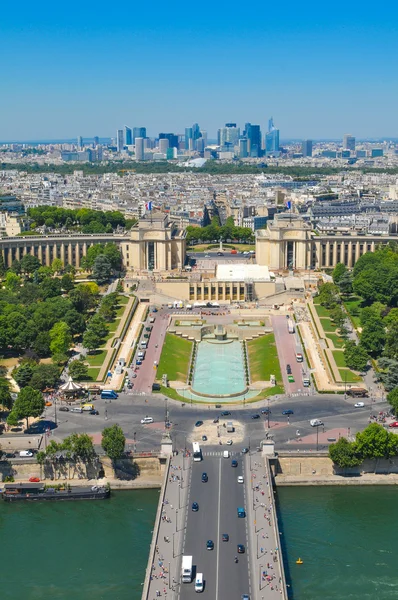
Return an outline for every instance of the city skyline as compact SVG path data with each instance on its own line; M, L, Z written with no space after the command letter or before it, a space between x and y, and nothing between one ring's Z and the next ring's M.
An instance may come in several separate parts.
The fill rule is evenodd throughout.
M123 3L94 11L71 0L67 11L55 10L46 0L38 6L27 5L17 14L10 5L4 7L0 48L7 57L2 71L2 86L7 92L0 97L0 110L3 117L0 135L3 140L70 138L88 132L111 136L126 123L148 123L150 136L159 131L181 132L197 121L215 138L217 129L227 122L259 124L264 132L269 115L273 115L285 138L309 139L340 138L348 131L358 138L398 137L395 105L398 83L394 76L398 52L398 39L392 26L398 8L389 1L389 10L366 12L358 2L348 4L338 1L331 12L312 2L300 6L291 2L268 6L256 1L252 9L257 18L248 21L245 7L237 4L228 15L221 6L205 3L200 10L177 0L172 9L159 3L149 6Z

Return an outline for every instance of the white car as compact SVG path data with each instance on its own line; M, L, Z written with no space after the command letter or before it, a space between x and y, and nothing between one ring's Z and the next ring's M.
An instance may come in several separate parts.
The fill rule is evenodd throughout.
M356 402L354 406L356 408L360 408L365 406L365 403L361 401L360 402Z
M237 478L237 482L241 484L245 483L244 482L244 477L242 476L238 476Z
M325 424L319 419L313 419L311 420L310 421L310 425L313 427L323 426Z
M154 422L154 419L152 417L146 416L145 418L141 419L141 424L149 424Z
M233 443L233 441L231 440L227 440L226 444L228 445L232 445Z

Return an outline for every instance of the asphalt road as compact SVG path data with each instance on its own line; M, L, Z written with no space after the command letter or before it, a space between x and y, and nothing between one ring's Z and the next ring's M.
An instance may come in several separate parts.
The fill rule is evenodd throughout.
M187 437L191 432L197 420L212 419L220 415L221 409L187 403L183 406L179 401L165 400L162 395L135 396L130 394L120 394L118 399L113 401L97 400L95 404L100 413L97 417L86 413L57 412L58 426L53 429L53 436L60 439L74 432L100 433L104 427L117 423L122 427L131 447L135 436L137 451L157 450L164 428L166 403L172 425L171 434L177 450L185 447ZM289 449L288 440L295 438L295 431L299 428L302 436L315 432L309 423L310 419L319 418L324 421L326 430L338 427L350 428L352 434L368 425L369 414L390 408L386 402L371 405L369 399L365 399L365 408L354 409L355 400L347 399L340 395L319 395L317 396L299 396L288 399L283 398L269 403L271 411L270 423L278 422L284 425L270 428L278 449ZM265 437L267 419L265 415L261 415L260 409L268 406L267 400L245 408L241 407L237 409L230 408L232 416L220 419L220 423L229 420L241 421L245 426L245 435L241 446L256 447ZM54 405L45 410L45 419L50 425L54 423ZM140 420L147 415L153 417L155 422L153 425L141 425ZM294 411L294 415L288 417L282 415L282 410L290 409ZM260 414L260 420L251 420L251 414ZM217 445L217 452L224 448ZM314 447L313 443L307 447Z
M237 484L237 476L244 474L242 456L237 456L238 468L231 467L231 459L205 456L202 462L192 462L192 472L190 490L188 500L186 530L183 555L193 555L193 564L196 568L196 572L203 573L205 587L202 597L211 600L230 600L234 598L240 599L243 593L248 593L249 588L248 569L248 553L237 554L237 544L243 544L247 551L247 519L237 517L237 507L245 507L245 484ZM181 584L181 599L186 600L196 598L193 584ZM214 541L214 550L210 551L205 548L207 540ZM199 511L194 513L191 509L192 502L199 502ZM229 533L229 542L221 542L222 533ZM208 473L208 483L202 483L201 477L203 472ZM238 563L233 562L235 555L239 557Z

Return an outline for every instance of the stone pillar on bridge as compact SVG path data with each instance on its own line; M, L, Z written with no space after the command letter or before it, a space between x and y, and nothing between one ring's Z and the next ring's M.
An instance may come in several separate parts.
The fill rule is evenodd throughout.
M162 437L161 442L161 454L164 456L172 456L173 452L173 445L172 440L169 433L165 433Z

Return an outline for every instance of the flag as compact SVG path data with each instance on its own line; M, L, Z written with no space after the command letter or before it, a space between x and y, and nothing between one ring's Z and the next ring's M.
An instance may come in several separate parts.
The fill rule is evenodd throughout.
M292 206L291 201L286 201L285 204L287 208L288 209L290 210Z
M151 211L152 209L152 201L150 201L145 203L145 208L147 211Z

